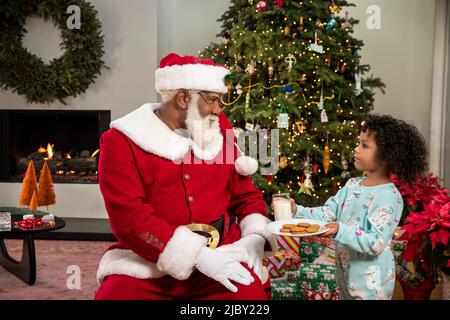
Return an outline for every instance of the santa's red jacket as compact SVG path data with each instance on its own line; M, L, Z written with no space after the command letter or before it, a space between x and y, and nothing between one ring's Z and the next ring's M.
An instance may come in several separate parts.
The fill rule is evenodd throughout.
M237 173L234 164L237 155L232 130L231 125L223 113L218 117L222 135L208 146L208 150L202 150L190 139L177 134L165 125L153 112L161 104L145 104L127 115L111 123L111 129L102 135L100 143L100 156L98 172L99 183L113 232L119 241L105 253L100 263L97 278L100 284L106 276L113 274L123 274L139 278L158 278L168 274L179 280L188 279L195 267L195 261L198 253L206 244L206 238L189 230L185 225L192 223L210 223L224 216L226 225L222 244L233 242L246 235L256 233L266 238L266 255L272 255L276 249L276 240L263 229L268 222L265 203L260 192L254 186L250 178ZM229 224L230 216L236 216L239 224ZM231 134L231 139L225 139L227 134Z

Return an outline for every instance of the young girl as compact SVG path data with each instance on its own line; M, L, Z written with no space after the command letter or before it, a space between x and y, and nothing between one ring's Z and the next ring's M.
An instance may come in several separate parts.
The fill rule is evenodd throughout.
M414 126L386 115L369 115L363 124L358 146L354 150L354 164L356 169L368 172L365 177L352 178L332 197L322 207L308 208L293 203L293 212L295 218L313 219L330 222L326 225L331 230L322 236L334 237L336 244L336 279L340 292L340 299L391 299L395 283L395 263L390 247L392 237L402 215L403 203L401 195L389 177L392 172L405 181L411 181L427 169L427 153L424 139Z

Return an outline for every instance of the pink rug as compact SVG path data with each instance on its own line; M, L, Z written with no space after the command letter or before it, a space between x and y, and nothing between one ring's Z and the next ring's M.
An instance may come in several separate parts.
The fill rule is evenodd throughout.
M35 240L37 263L37 272L36 283L30 286L14 276L0 266L0 300L14 299L25 300L33 299L42 300L52 300L56 299L65 300L72 300L93 299L94 294L98 287L95 276L99 262L104 252L112 243L108 242L74 241L46 240ZM5 240L5 243L11 256L16 259L20 259L22 248L22 240ZM79 271L80 281L74 281L74 275ZM77 285L79 282L79 289Z

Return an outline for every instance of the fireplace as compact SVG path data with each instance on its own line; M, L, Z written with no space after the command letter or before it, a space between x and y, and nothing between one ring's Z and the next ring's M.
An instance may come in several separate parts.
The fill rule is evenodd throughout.
M91 110L82 111L64 110L0 110L0 182L21 182L30 161L33 160L38 180L40 172L45 161L50 169L54 183L98 183L97 176L97 169L99 153L99 140L102 133L108 130L112 112L103 110L99 111Z

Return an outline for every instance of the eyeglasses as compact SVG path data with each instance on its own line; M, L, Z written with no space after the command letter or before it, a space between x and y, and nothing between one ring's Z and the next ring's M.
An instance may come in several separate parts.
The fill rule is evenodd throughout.
M193 91L191 92L198 93L208 105L211 108L213 108L215 103L217 102L219 106L220 109L224 109L225 106L223 104L220 96L215 96L211 98L207 99L209 98L205 97L203 92L199 91Z

